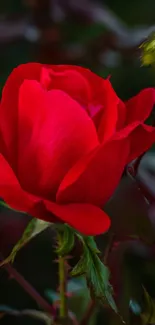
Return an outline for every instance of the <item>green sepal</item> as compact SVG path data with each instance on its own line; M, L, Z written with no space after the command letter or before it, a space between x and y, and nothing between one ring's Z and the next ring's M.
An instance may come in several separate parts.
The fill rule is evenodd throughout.
M65 256L70 253L74 245L75 237L74 233L76 232L70 227L66 224L64 224L63 227L59 228L59 230L61 233L61 241L60 241L58 246L56 250L56 253L61 256Z

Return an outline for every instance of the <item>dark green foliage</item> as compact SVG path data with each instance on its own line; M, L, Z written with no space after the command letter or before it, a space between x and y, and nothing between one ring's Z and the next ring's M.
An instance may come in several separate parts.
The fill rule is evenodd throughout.
M108 268L104 265L99 257L99 251L97 247L93 237L87 236L89 237L82 237L82 236L78 234L77 236L82 243L83 245L83 253L79 261L73 269L71 273L72 276L77 276L83 274L85 274L87 281L89 287L91 292L91 295L99 300L103 303L108 303L115 312L117 312L117 308L113 298L112 295L112 288L109 282L109 272Z
M145 288L144 289L144 293L145 307L144 311L141 315L142 324L144 325L153 324L155 323L155 300L152 299L149 295Z
M68 254L72 249L74 245L74 233L73 229L66 224L64 225L63 226L63 230L61 238L61 243L59 243L59 247L56 249L56 253L59 255L64 256Z

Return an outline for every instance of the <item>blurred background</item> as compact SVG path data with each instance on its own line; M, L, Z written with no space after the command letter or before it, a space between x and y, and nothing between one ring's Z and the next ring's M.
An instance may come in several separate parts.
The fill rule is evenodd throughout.
M132 0L128 1L118 0L26 0L0 0L0 91L6 79L13 68L22 63L32 61L55 64L75 64L90 68L95 72L104 77L111 76L111 81L117 93L122 99L126 99L134 95L143 88L155 85L155 68L141 66L139 46L155 28L155 0ZM155 300L155 264L154 253L155 233L145 219L147 212L140 201L138 210L137 203L130 198L127 203L124 197L124 206L117 209L122 222L124 215L128 215L128 221L135 212L135 208L140 221L140 231L145 243L130 240L126 242L119 238L120 234L118 234L117 242L121 244L116 247L112 253L109 263L113 276L112 281L119 303L126 318L130 306L136 316L141 312L142 284L145 284L151 297ZM55 298L58 281L57 270L57 263L53 262L56 258L53 247L53 233L47 230L35 238L17 254L14 266L50 304ZM1 268L0 273L0 324L17 325L45 324L44 322L31 317L19 315L4 315L4 309L8 308L8 314L13 310L33 309L38 310L38 304L23 289L12 276L12 272ZM2 255L6 257L20 237L30 218L26 216L1 208L0 219L0 250ZM71 301L72 307L79 318L88 301L84 284L80 280L69 283L71 291L79 292L76 299ZM110 324L117 325L122 324L121 319L116 319L101 308L91 320L92 324ZM151 181L153 176L154 160L146 177L147 161L143 166L144 181L149 176ZM99 245L103 253L107 238L104 236L97 239ZM127 237L126 231L128 223L125 228L121 228L123 235ZM113 211L108 207L109 214L114 218ZM135 227L130 232L135 236ZM132 198L136 195L132 187ZM136 318L137 325L141 320ZM131 208L127 214L127 206ZM77 249L77 259L80 254ZM155 323L155 317L150 323ZM131 319L133 325L135 320Z
M154 0L133 0L129 1L115 0L37 0L0 0L0 83L1 87L12 69L17 65L24 62L33 61L56 64L62 63L79 64L92 69L92 70L105 77L110 74L113 85L122 98L127 98L134 94L142 88L149 86L154 84L154 71L149 68L141 68L137 47L148 35L154 28L155 20L154 16L155 6Z

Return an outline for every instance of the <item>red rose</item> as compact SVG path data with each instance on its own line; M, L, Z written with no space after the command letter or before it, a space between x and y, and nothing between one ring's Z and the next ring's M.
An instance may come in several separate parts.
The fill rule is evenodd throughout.
M0 195L12 208L29 213L33 216L48 221L52 221L54 215L60 220L69 224L84 234L95 235L106 231L110 224L109 218L101 208L113 193L121 177L125 165L150 147L155 139L155 128L148 126L143 123L149 115L155 100L155 90L151 88L144 90L125 104L118 98L111 85L109 80L105 80L86 69L74 66L46 66L34 63L18 66L10 75L3 89L1 104L0 121Z

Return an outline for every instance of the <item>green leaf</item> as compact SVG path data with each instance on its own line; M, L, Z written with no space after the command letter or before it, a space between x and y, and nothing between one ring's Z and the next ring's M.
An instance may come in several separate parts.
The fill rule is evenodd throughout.
M33 218L29 223L24 231L22 236L21 238L14 247L10 255L4 260L0 263L0 267L1 266L10 262L13 262L15 258L18 251L33 238L41 232L45 230L47 227L51 226L51 223L46 222L38 219Z
M91 261L88 247L85 245L85 241L84 241L82 236L78 234L77 235L78 239L82 241L83 245L83 254L82 254L80 259L76 265L74 267L71 272L70 271L71 276L80 276L86 273L87 268L89 264L90 262L91 264Z
M84 239L90 249L93 250L94 254L100 254L101 253L97 246L95 240L94 241L94 237L90 236L87 236L85 237L84 238Z
M79 234L77 235L79 239L83 244L83 253L79 261L75 266L71 272L72 277L73 276L78 276L82 274L86 275L87 282L93 296L105 304L107 302L115 312L117 312L117 308L112 295L112 288L109 282L110 273L109 272L108 268L103 264L98 255L99 254L99 250L98 250L95 242L93 237L87 236L89 237L83 237Z
M140 47L142 51L141 57L141 61L143 66L147 66L155 63L155 33L153 32L147 39L144 43L142 43Z
M144 292L145 309L143 313L141 315L142 324L145 325L150 324L154 324L155 322L155 300L152 299L149 295L145 288L143 288Z
M56 248L56 253L59 255L64 256L68 254L72 249L74 245L74 239L75 239L74 235L75 231L70 227L66 224L64 224L62 229L59 231L62 231L61 238L61 242L60 240L59 245L57 249Z

